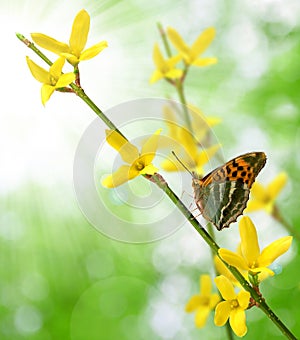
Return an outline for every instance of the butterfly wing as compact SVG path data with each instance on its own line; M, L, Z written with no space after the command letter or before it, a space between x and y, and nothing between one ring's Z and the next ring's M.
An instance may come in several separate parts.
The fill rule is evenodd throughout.
M266 163L266 155L262 152L253 152L242 155L231 160L222 166L214 170L203 178L199 180L194 180L193 184L195 192L195 201L204 218L211 222L220 230L227 227L241 215L246 207L249 197L251 187L256 177Z
M206 201L202 203L203 210L202 211L203 217L205 218L214 224L218 230L229 227L229 225L237 220L238 216L240 216L246 207L249 197L250 190L247 184L242 181L238 179L237 181L212 182L207 186L205 195Z
M209 184L213 182L234 181L238 179L242 180L248 187L250 189L256 178L258 174L264 166L266 162L266 157L265 153L261 152L251 152L232 159L222 166L217 168L207 175L201 180L203 186L207 186Z

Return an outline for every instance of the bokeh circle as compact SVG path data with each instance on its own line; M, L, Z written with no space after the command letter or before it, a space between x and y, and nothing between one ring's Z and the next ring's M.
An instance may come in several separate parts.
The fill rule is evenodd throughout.
M109 189L102 186L101 179L117 170L124 162L118 153L105 141L105 131L107 127L98 117L85 130L80 140L75 154L73 172L74 186L79 205L83 213L92 225L101 233L116 240L133 243L140 243L151 242L165 237L173 233L187 221L169 198L158 186L141 176L113 189ZM162 162L168 158L176 166L180 165L171 153L172 150L180 150L182 146L170 131L170 123L181 128L184 124L178 115L186 109L180 104L170 100L154 98L146 98L126 102L118 105L106 111L105 114L129 140L133 144L140 150L144 142L158 129L162 129L159 139L159 146L153 164L159 168L159 172L171 187L187 206L191 206L193 199L191 184L191 176L188 172L176 171L168 172L160 169ZM174 119L164 115L166 108L174 113ZM210 138L215 138L209 127L204 126L210 133ZM204 119L202 125L206 125Z

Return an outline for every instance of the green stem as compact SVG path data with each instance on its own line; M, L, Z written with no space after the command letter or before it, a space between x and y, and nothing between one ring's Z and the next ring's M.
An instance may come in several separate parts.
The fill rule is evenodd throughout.
M232 329L230 325L229 320L228 320L225 325L226 329L226 333L229 340L234 340L234 337Z
M187 104L184 93L183 85L183 81L186 75L187 71L187 66L184 71L184 75L182 79L177 80L174 84L176 88L179 98L180 102L183 104L184 118L188 128L192 135L193 135L193 131L189 113L187 106ZM170 46L168 41L164 30L161 24L162 23L157 23L157 26L161 36L167 55L170 58L172 56Z
M189 210L168 185L166 181L158 173L149 178L160 187L177 207L210 247L219 257L218 252L220 248L198 221L195 218ZM250 285L236 268L229 265L223 261L226 266L240 283L243 288L249 292L261 310L266 314L288 339L297 340L295 336L294 336L274 313L264 300ZM123 136L124 136L96 105L85 93L81 88L72 83L70 86L74 91L104 122L111 129L115 130ZM21 34L17 34L18 38L42 58L48 65L52 65L52 62L30 42Z
M101 118L104 123L112 130L114 130L124 137L127 141L127 139L121 132L114 124L98 107L85 93L84 90L73 83L71 83L70 86L78 96L79 97L96 113L99 118Z
M226 334L228 339L229 340L233 340L234 338L232 329L230 326L229 321L227 321L225 325ZM210 247L212 260L215 276L218 276L219 274L216 267L215 263L214 258L215 255L213 250ZM214 227L213 229L212 223L209 222L207 225L207 228L210 235L213 239L215 238L214 231ZM220 298L221 301L222 299L222 297L220 291L218 291L218 294Z
M26 37L19 33L16 33L17 38L22 42L29 48L33 51L43 60L50 66L53 64L39 49L35 47L34 43L33 43L26 38Z
M166 35L162 25L159 21L157 24L157 26L159 31L165 48L167 55L170 58L172 56L170 46L166 37Z
M179 80L177 81L176 82L176 88L179 98L180 102L183 104L183 108L184 118L187 125L187 127L191 134L194 136L193 130L191 122L189 110L188 109L186 100L184 92L183 83L183 82Z

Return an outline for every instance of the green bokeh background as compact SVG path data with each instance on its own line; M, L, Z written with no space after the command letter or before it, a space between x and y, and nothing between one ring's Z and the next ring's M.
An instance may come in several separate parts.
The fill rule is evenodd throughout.
M151 56L154 42L160 41L155 22L176 28L188 42L192 43L203 29L210 26L216 26L217 36L206 54L218 56L218 65L208 68L191 70L185 85L188 101L200 107L206 115L222 117L222 124L214 129L226 158L257 149L264 150L268 156L268 164L259 180L266 184L280 171L288 172L289 182L277 201L282 213L298 232L300 227L299 207L300 89L300 6L298 0L276 1L166 1L162 3L158 1L15 1L1 3L2 54L0 150L1 159L0 186L0 339L11 339L225 339L225 329L214 327L212 315L202 331L195 328L192 315L185 314L184 307L190 296L197 293L199 274L213 273L209 250L189 225L183 226L179 231L165 239L149 244L128 244L112 240L100 234L86 221L77 204L72 182L72 165L76 146L84 130L94 118L93 113L76 98L56 93L44 109L39 100L39 86L27 71L25 56L30 53L13 35L17 30L27 36L34 31L40 31L67 42L74 16L83 7L91 14L91 30L88 46L106 38L110 47L95 59L82 65L82 82L87 93L104 109L135 98L166 96L177 99L171 87L162 81L150 86L149 80L153 67ZM283 271L262 284L262 291L271 307L296 335L300 335L299 241L294 239L292 249L276 263ZM254 309L247 312L248 332L244 339L281 339L282 335L261 311ZM284 228L263 213L253 214L263 246L286 234ZM238 241L237 225L216 235L219 245L234 248Z

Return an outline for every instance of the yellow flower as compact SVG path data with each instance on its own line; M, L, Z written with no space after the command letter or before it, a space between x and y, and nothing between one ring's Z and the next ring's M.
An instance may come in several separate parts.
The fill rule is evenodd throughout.
M123 165L115 172L111 175L107 176L102 182L102 185L109 188L113 188L118 186L140 175L153 175L159 170L151 163L155 156L159 135L162 129L159 129L143 143L142 148L140 154L139 152L136 146L135 146L129 142L122 136L117 132L113 130L106 130L106 140L112 147L118 151L122 158L128 165Z
M222 275L215 278L215 282L220 293L225 301L219 302L215 310L215 314L214 321L216 326L222 326L226 323L229 317L229 322L232 329L237 336L242 337L247 333L246 318L245 311L249 304L250 297L250 293L246 291L242 290L237 294L235 293L234 288L232 284L229 279Z
M194 105L188 104L187 106L189 110L188 111L190 115L191 119L192 130L194 135L195 140L199 143L203 142L208 133L210 129L209 128L214 126L220 123L222 119L215 117L205 117L201 110ZM171 137L176 139L180 132L176 129L180 126L180 122L178 122L173 111L170 106L163 106L163 113L166 125L168 126L170 138ZM166 143L163 147L169 146L170 143Z
M155 44L154 47L153 54L153 58L156 68L157 68L153 73L150 79L150 83L153 83L163 78L170 79L177 79L181 77L183 73L183 71L175 68L175 65L182 59L180 55L174 56L168 59L164 59L160 51L158 44Z
M189 131L185 127L179 126L175 125L171 131L170 129L170 135L181 147L175 152L185 166L192 171L192 170L196 170L197 174L202 175L204 171L203 167L209 160L216 153L220 146L216 145L209 147L205 149L198 150L198 146L195 139ZM166 159L161 165L164 170L172 172L173 171L185 171L185 168L181 164L174 160Z
M214 126L220 123L222 119L215 117L205 117L201 110L195 106L190 104L187 105L190 110L192 118L192 129L195 136L195 139L199 142L201 142L207 134L209 130L209 128Z
M260 280L268 275L273 276L274 272L267 267L290 248L292 240L292 236L285 236L273 242L260 252L258 241L257 233L254 225L249 217L244 216L239 223L239 228L241 240L240 253L235 253L229 250L223 248L219 249L219 255L224 261L240 270L246 270L251 274L256 274L261 273L262 277Z
M200 328L204 327L208 317L211 310L213 310L216 305L220 299L218 294L212 294L211 292L212 288L212 284L211 279L209 275L201 275L200 280L200 294L195 295L191 297L187 304L185 308L186 312L191 312L196 311L195 318L195 322L196 326Z
M201 33L191 47L187 45L177 31L173 28L169 27L167 30L168 37L173 44L175 48L179 51L187 65L204 66L211 65L217 63L217 58L212 57L198 58L207 48L215 37L215 29L212 27L207 29Z
M287 181L287 174L282 172L265 187L258 182L254 182L251 191L251 199L248 203L246 210L246 212L251 212L256 210L265 209L268 213L272 214L276 198L279 194L285 185Z
M88 60L94 57L107 47L107 42L103 41L83 51L86 44L89 31L90 23L90 16L85 10L81 10L77 15L74 20L71 35L69 41L69 45L65 43L58 41L53 38L43 34L39 33L32 33L31 36L34 42L40 46L56 54L63 56L75 67L80 61L84 60Z
M216 254L214 257L214 262L217 273L226 277L236 286L240 286L240 284L238 280L235 277L229 270L222 261Z
M39 66L35 63L28 57L26 57L27 63L30 70L32 74L39 82L43 83L41 90L41 95L43 106L48 101L53 92L57 89L65 87L74 81L75 77L74 73L69 73L63 74L61 73L63 66L65 62L65 58L61 57L56 60L52 65L49 70L49 72Z

